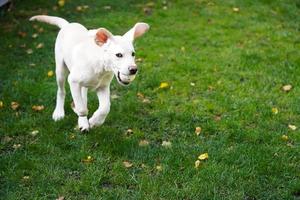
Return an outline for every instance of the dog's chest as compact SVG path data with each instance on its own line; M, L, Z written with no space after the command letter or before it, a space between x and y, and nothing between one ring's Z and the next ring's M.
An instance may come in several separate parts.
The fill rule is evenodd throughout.
M95 89L101 87L108 86L110 83L113 77L113 72L104 72L100 73L89 74L89 76L85 78L84 82L83 80L83 85L86 87L93 89Z

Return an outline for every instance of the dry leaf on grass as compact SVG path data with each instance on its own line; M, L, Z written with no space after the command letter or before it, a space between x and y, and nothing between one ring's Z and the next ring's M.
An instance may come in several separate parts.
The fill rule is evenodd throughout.
M196 169L200 167L201 161L200 160L196 160L195 163L195 167Z
M289 85L284 85L282 88L282 89L284 92L288 92L292 89L292 85L287 84Z
M55 73L51 70L49 71L48 71L47 75L48 77L52 77L54 74Z
M139 143L139 147L140 146L144 147L149 145L149 141L145 140L141 140Z
M4 107L4 105L3 101L0 101L0 109Z
M59 0L58 2L58 6L63 7L65 4L65 0Z
M29 180L30 177L28 176L23 176L22 179L25 180Z
M112 94L111 97L113 99L118 99L120 96L116 94Z
M21 144L14 144L13 147L15 149L17 149L21 147Z
M56 199L57 200L65 200L65 197L63 196L61 196Z
M276 115L276 113L277 115L279 111L278 110L278 109L275 107L272 108L272 113Z
M13 140L13 138L8 136L3 136L5 137L1 140L5 143L7 143Z
M75 135L73 134L72 134L68 137L71 139L75 139Z
M37 32L36 34L35 32L32 36L32 38L37 38L38 36Z
M167 82L164 82L160 83L159 89L160 87L160 89L164 89L169 88L169 84Z
M288 127L289 129L293 130L293 131L297 129L298 128L294 125L289 124Z
M196 127L195 130L195 132L197 136L200 135L200 134L202 130L202 128L200 127Z
M93 162L94 159L90 156L86 156L88 157L86 159L82 159L82 162L86 163L90 163Z
M103 8L106 10L110 10L111 8L111 6L104 6Z
M281 136L282 140L287 141L289 139L287 135L282 135L282 138Z
M170 148L172 145L173 144L169 141L163 141L162 144L163 147Z
M26 52L28 54L32 54L33 52L33 50L31 49L27 49Z
M43 43L39 43L36 47L36 49L39 49L44 47L44 44Z
M35 136L40 132L38 130L34 130L30 133L31 136Z
M123 161L123 165L127 168L130 168L134 165L128 161Z
M18 35L23 38L27 36L27 33L22 31L20 31L19 30Z
M139 99L140 100L144 103L150 103L151 101L147 98L144 96L145 95L140 92L139 93L138 91L137 96Z
M157 171L162 171L163 169L161 165L157 165L156 168Z
M18 102L11 102L11 107L13 110L17 110L19 107L20 106Z
M142 58L138 58L134 60L137 62L142 62L144 60Z
M132 129L128 129L125 134L127 136L129 136L133 134L133 130Z
M233 12L239 12L241 10L237 7L234 7L232 8Z
M44 110L44 106L42 105L34 105L33 107L32 105L32 110L36 111L40 111Z
M204 160L208 159L209 155L208 157L208 153L202 153L204 154L200 154L198 157L199 160Z

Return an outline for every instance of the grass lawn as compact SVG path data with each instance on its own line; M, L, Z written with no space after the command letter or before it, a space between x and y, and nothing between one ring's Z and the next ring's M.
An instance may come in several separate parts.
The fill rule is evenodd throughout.
M64 7L55 7L58 2L38 0L26 1L16 0L11 12L0 11L0 102L0 138L0 199L6 200L27 199L88 199L231 199L251 200L266 199L300 199L300 27L300 0L218 0L152 1L66 0ZM51 118L55 105L56 87L55 76L47 76L48 71L54 70L54 43L58 28L46 24L29 22L28 17L43 13L64 17L69 21L76 21L90 28L105 27L115 34L123 34L139 20L151 24L150 31L135 42L140 72L134 82L128 87L121 87L115 79L111 85L112 101L111 111L103 125L85 134L73 129L78 121L70 106L71 96L67 88L66 116L63 120L55 123ZM89 92L89 109L91 115L98 105L95 93ZM202 153L208 153L209 158L201 162L199 167L195 169L195 162ZM44 110L33 111L32 105L44 105ZM11 108L11 102L16 102L20 105L15 110ZM291 85L292 89L283 92L284 85ZM197 137L195 127L203 128ZM168 84L166 88L159 87L162 82ZM132 134L126 134L131 128Z

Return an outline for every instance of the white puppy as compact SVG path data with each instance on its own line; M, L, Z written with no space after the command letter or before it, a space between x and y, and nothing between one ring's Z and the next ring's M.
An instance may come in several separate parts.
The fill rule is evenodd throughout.
M115 75L118 82L122 85L127 85L134 80L137 71L137 67L135 63L135 53L133 45L134 39L141 36L149 29L149 25L145 23L137 23L135 26L122 36L114 35L105 28L101 28L93 30L88 30L79 23L69 23L64 19L57 17L43 15L39 15L30 18L31 21L35 20L55 25L60 28L55 45L56 76L58 88L57 94L56 107L53 113L53 119L56 121L62 119L65 114L64 110L65 90L65 79L67 75L73 100L75 106L73 109L78 116L78 124L81 131L86 131L93 127L103 124L110 109L110 91L109 87L114 75ZM88 89L92 89L96 91L99 101L99 107L94 113L90 119L87 118L88 113L87 104L87 95Z

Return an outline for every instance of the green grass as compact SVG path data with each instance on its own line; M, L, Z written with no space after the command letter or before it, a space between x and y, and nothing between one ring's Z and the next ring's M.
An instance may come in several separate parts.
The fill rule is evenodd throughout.
M288 128L288 123L300 127L300 0L206 0L168 1L165 10L163 1L155 1L150 14L143 13L147 1L67 1L64 7L52 10L57 1L22 1L18 0L11 12L0 12L0 99L5 105L0 110L0 134L1 138L0 155L0 199L10 200L21 199L55 199L62 195L67 199L235 199L247 200L268 199L300 199L300 129L293 131ZM54 69L54 55L53 51L57 28L45 24L28 22L29 16L42 13L60 16L70 21L76 21L90 28L105 27L115 34L124 34L136 21L145 21L151 25L151 30L136 42L137 57L144 59L139 65L140 72L131 86L123 88L113 81L111 91L120 97L112 100L111 112L104 124L86 134L74 130L77 120L69 105L72 100L69 91L66 101L66 118L56 124L51 118L55 104L56 85L55 77L47 77L47 72ZM193 168L198 155L208 151L209 159L203 162L199 169ZM92 91L89 95L89 105L90 115L97 107L97 97ZM138 91L143 94L152 102L146 105L137 96ZM34 23L45 30L35 39L30 36L37 32ZM38 112L31 111L32 105L45 105L45 110ZM21 106L16 112L9 107L12 101L18 102ZM293 87L290 92L283 92L280 87L290 83ZM83 13L75 10L77 5L90 5ZM160 145L164 140L172 142L172 148L165 148ZM150 146L140 147L139 140L148 139ZM169 82L170 88L158 89L161 82ZM202 133L197 137L194 132L196 126L202 127ZM122 161L130 161L134 167L124 168ZM88 155L95 159L90 163L82 162ZM129 127L134 133L128 137L124 134ZM45 48L35 49L36 44L43 42ZM20 37L18 31L27 32L26 38ZM277 115L271 113L274 106L280 111ZM29 134L34 130L40 131L35 137ZM33 49L33 55L25 53L28 48ZM282 135L288 135L288 141L281 140ZM241 11L233 12L232 7L238 7ZM13 148L14 144L20 144L20 148ZM110 10L103 9L108 5L112 6ZM161 171L155 168L159 165L163 167Z

